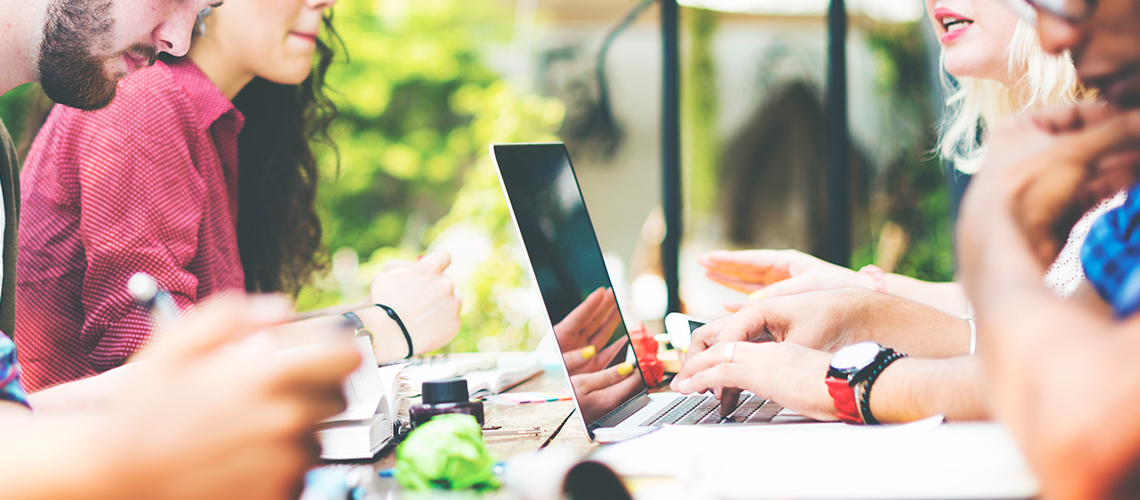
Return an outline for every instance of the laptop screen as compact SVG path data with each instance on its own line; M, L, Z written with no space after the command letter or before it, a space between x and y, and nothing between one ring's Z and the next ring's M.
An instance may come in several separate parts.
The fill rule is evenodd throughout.
M629 338L617 304L599 245L566 149L562 144L514 144L491 146L514 219L520 232L538 286L557 339L579 408L588 428L629 400L645 393L646 387L635 359L626 364Z

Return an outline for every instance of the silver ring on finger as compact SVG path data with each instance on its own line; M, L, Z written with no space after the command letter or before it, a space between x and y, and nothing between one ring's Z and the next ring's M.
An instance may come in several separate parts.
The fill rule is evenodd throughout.
M735 342L726 343L724 350L724 363L732 363L734 354L735 346Z

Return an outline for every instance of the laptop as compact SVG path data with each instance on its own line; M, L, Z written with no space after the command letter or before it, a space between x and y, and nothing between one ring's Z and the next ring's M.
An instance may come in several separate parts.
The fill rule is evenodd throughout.
M513 220L522 239L534 282L538 285L547 315L555 330L573 397L591 440L601 442L617 441L642 434L667 425L711 425L767 423L782 409L776 404L745 392L728 417L722 417L718 400L710 395L684 395L666 392L651 393L644 382L616 301L597 300L598 292L612 293L613 287L567 150L561 142L540 144L492 144L490 149ZM581 318L612 317L616 314L616 321L587 321L597 332L586 333L594 340L605 338L607 347L620 343L626 347L600 348L588 357L582 355L582 337L574 338ZM633 371L623 377L616 367L624 362L632 363Z

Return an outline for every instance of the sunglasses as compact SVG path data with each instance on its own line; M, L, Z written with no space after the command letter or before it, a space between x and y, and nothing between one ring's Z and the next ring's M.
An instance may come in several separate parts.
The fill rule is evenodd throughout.
M1026 22L1032 25L1036 25L1038 9L1056 16L1071 24L1079 24L1092 16L1097 6L1097 0L1006 0L1007 4Z

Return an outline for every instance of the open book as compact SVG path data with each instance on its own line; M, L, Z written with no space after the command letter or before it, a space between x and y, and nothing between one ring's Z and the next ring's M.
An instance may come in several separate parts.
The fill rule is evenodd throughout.
M392 440L394 423L398 421L402 410L407 411L406 399L398 395L402 393L400 371L406 364L387 366L383 368L378 367L368 337L355 338L356 346L363 359L361 366L349 376L345 383L344 390L347 402L346 410L322 423L316 432L322 448L321 458L329 460L350 460L371 458Z
M480 398L499 393L543 373L544 369L539 359L530 353L503 353L487 354L472 353L468 354L453 354L430 358L423 358L403 368L401 373L411 394L419 394L423 382L455 377L467 378L469 397Z

